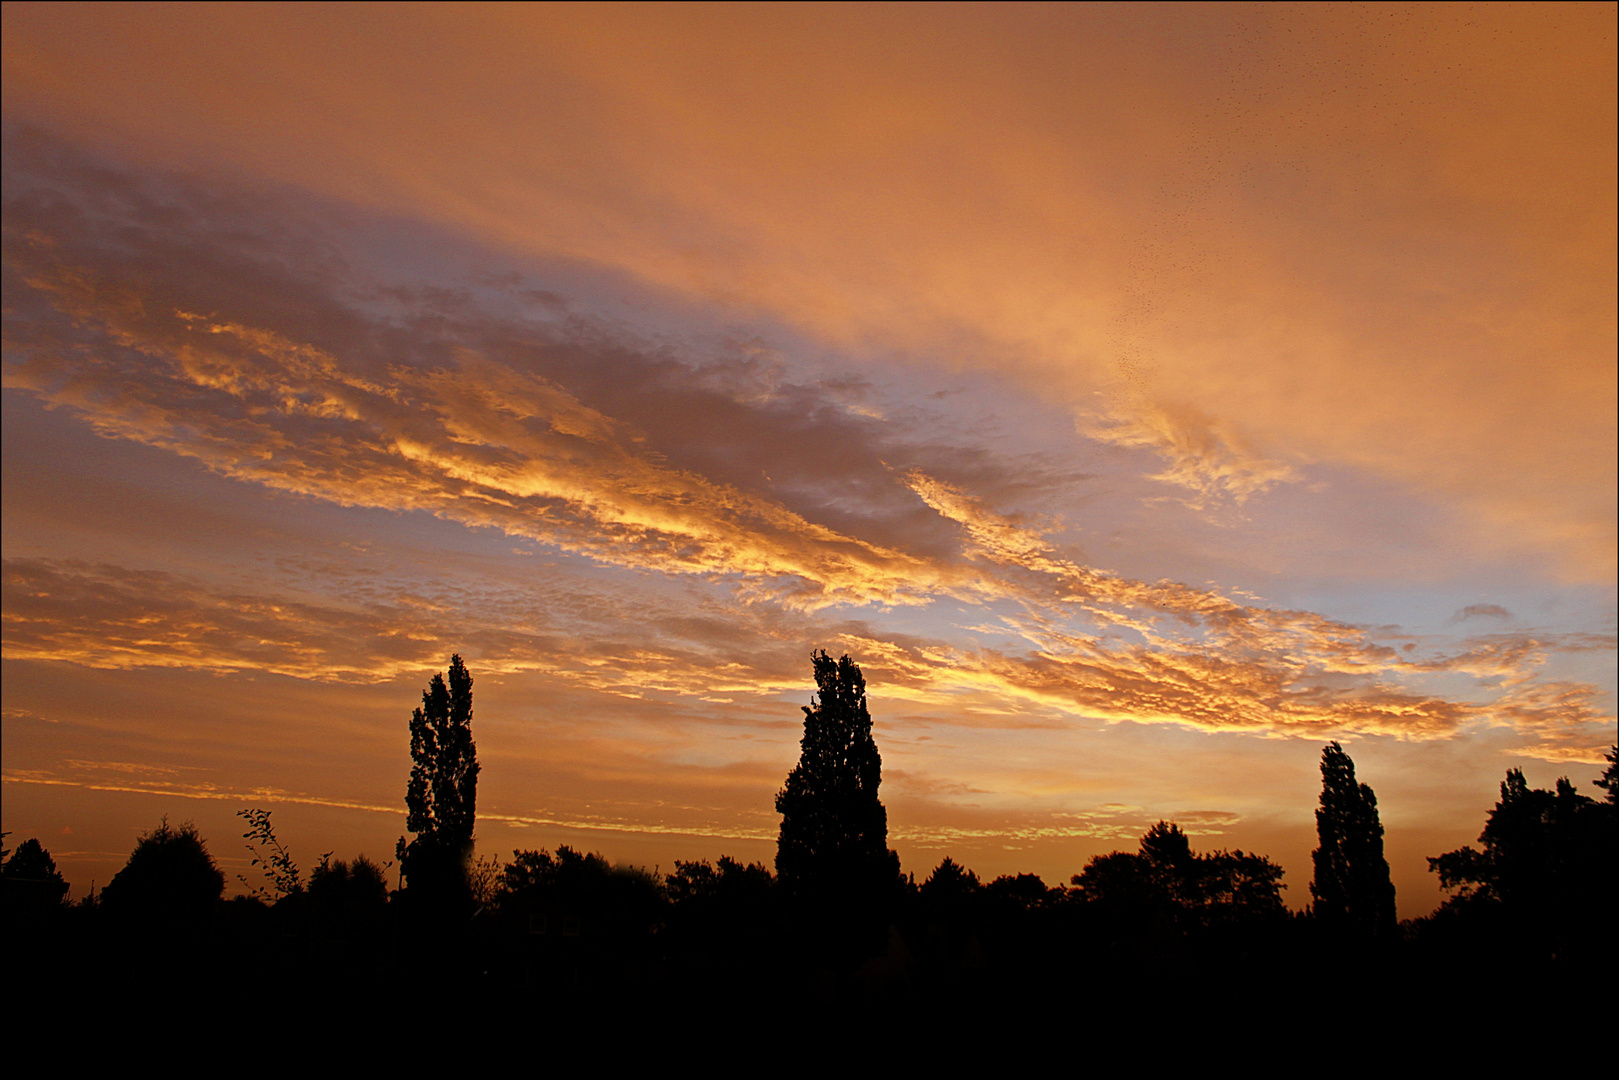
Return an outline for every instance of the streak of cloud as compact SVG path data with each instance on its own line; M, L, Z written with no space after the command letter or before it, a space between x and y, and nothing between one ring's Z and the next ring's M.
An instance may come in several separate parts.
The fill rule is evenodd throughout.
M1109 644L1098 638L1046 630L1044 647L1019 654L904 638L834 622L812 631L857 655L889 700L924 708L958 707L974 697L1021 704L1025 716L997 715L995 726L1062 725L1075 716L1140 723L1172 723L1212 731L1248 731L1319 738L1344 733L1388 734L1411 739L1443 738L1479 721L1505 724L1532 735L1561 758L1596 754L1589 726L1607 721L1591 685L1533 683L1540 641L1493 641L1452 656L1412 663L1393 657L1384 666L1348 668L1333 654L1301 656L1294 636L1286 653L1214 641L1196 648ZM596 693L633 700L669 695L728 704L736 696L764 703L794 688L798 676L697 647L650 611L643 630L659 629L654 644L606 640L566 643L555 636L516 633L498 621L480 621L472 610L394 606L355 611L209 591L166 575L122 572L115 568L8 561L5 566L5 649L10 659L78 663L93 667L183 667L200 670L259 671L332 681L385 681L430 667L451 647L430 625L456 626L459 643L487 674L541 673ZM1507 676L1504 689L1483 705L1397 686L1387 678L1418 671ZM755 624L748 647L755 651L771 631ZM806 629L798 625L783 635L798 638Z
M146 298L99 286L83 272L64 270L54 276L27 279L81 327L100 328L109 347L98 355L52 356L36 343L30 360L7 371L7 385L32 390L54 405L76 407L98 431L192 456L225 475L348 505L428 511L475 526L489 526L613 564L699 574L739 574L807 609L838 601L912 603L942 583L922 561L814 524L778 504L664 465L634 445L634 436L546 381L462 355L453 369L422 371L394 367L381 381L348 373L334 356L263 329L203 319L184 311L154 315Z

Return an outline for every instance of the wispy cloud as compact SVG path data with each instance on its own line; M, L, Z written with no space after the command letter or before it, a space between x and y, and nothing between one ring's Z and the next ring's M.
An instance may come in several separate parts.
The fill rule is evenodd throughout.
M1484 618L1507 619L1512 618L1512 613L1503 607L1495 604L1473 604L1465 607L1456 612L1451 621L1456 623L1475 618Z
M1065 717L1183 725L1209 730L1318 737L1358 732L1418 739L1449 737L1471 723L1497 723L1518 729L1559 758L1592 757L1603 741L1590 726L1609 722L1591 685L1536 682L1535 668L1547 644L1529 639L1489 642L1455 654L1413 663L1385 647L1386 662L1345 664L1333 634L1316 639L1293 631L1256 648L1251 635L1214 636L1195 644L1133 644L1041 626L1041 647L1013 652L896 635L862 624L749 619L740 606L731 625L716 611L717 638L675 613L646 609L638 622L643 640L514 631L499 612L480 618L476 608L398 604L359 610L216 592L168 575L13 559L5 564L5 649L11 659L59 661L106 668L157 667L266 672L331 681L383 681L428 670L454 647L475 656L486 674L540 673L590 692L628 700L670 696L717 702L770 701L798 687L802 677L782 647L808 636L857 655L889 704L946 710L953 723L974 724L964 704L1000 702L984 722L1001 727L1062 724ZM1399 681L1437 672L1507 678L1483 702L1428 693ZM455 642L442 637L444 626L455 627Z
M100 432L193 456L224 475L348 505L427 511L475 526L490 526L612 564L682 573L743 575L758 588L808 608L841 601L911 603L940 585L935 568L907 555L810 522L781 504L664 464L629 431L545 380L461 352L450 367L424 370L393 365L378 375L357 374L331 354L260 328L154 309L152 301L75 269L27 279L82 329L104 334L101 349L50 351L35 341L28 361L7 370L7 385L32 390L53 405L74 407Z
M1138 401L1094 422L1081 422L1081 431L1093 438L1125 448L1144 448L1157 453L1167 466L1151 478L1189 491L1188 502L1199 509L1211 500L1227 497L1239 504L1279 483L1296 481L1300 477L1293 467L1258 452L1230 421L1220 421L1189 405L1151 404Z

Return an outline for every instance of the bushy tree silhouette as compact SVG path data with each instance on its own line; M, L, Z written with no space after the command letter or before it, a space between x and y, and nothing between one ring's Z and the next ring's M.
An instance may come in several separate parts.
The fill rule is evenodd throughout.
M156 829L140 838L124 868L120 870L101 892L101 904L110 912L127 915L156 923L197 925L205 920L224 892L224 876L212 859L194 823L187 822L175 829L164 819Z
M717 862L676 860L675 870L662 881L668 901L667 924L658 937L666 955L702 985L706 994L725 996L754 985L765 985L780 979L778 930L779 896L774 877L764 863L744 863L723 855Z
M564 844L553 855L545 850L514 851L514 860L504 866L498 904L505 914L527 917L542 915L557 925L547 927L547 935L620 938L649 933L665 900L657 875L632 866L613 866L601 853L581 853Z
M417 835L411 842L401 837L396 850L404 875L411 886L429 886L436 891L462 883L462 868L471 854L475 824L476 785L479 769L472 733L472 679L459 655L452 656L447 679L436 673L424 693L422 705L413 711L410 725L412 768L407 788L407 829Z
M916 891L917 909L928 923L948 923L960 926L977 921L976 917L981 914L985 899L984 888L976 873L947 856L932 871Z
M898 857L886 847L886 812L879 798L881 764L866 703L865 682L858 666L846 655L834 662L823 650L812 655L818 694L806 708L800 760L776 797L776 810L782 815L776 864L780 884L795 895L833 895L871 900L898 879Z
M1503 931L1518 938L1517 944L1556 955L1613 941L1608 926L1617 887L1614 853L1619 835L1619 809L1612 800L1612 766L1596 786L1607 788L1609 799L1599 802L1579 793L1566 777L1558 780L1554 790L1530 788L1521 770L1510 770L1500 788L1500 798L1480 835L1481 851L1469 846L1428 859L1430 870L1439 873L1441 885L1454 893L1439 914L1443 917Z
M1020 873L1016 875L1001 875L985 886L986 893L998 903L1026 909L1035 907L1046 902L1053 896L1053 892L1036 873Z
M308 890L312 900L319 904L370 907L380 907L386 903L388 891L383 867L361 854L351 862L324 857L311 874Z
M952 858L946 856L920 887L919 893L923 900L931 904L949 905L974 897L982 888L979 878L975 872L956 863Z
M1141 868L1154 889L1177 905L1196 903L1199 885L1195 858L1192 853L1189 839L1176 824L1160 820L1139 841L1139 856Z
M1173 823L1158 821L1141 839L1137 853L1115 852L1091 858L1083 872L1071 878L1079 900L1106 924L1125 934L1177 935L1218 927L1269 925L1286 914L1280 895L1283 869L1262 856L1223 850L1197 855L1192 851L1188 837Z
M765 906L776 881L764 863L744 863L722 855L715 866L706 860L690 861L676 860L675 869L664 881L665 892L674 904L711 905L721 904L740 909L748 905Z
M1383 834L1373 788L1355 780L1354 763L1335 740L1324 748L1320 764L1323 786L1316 815L1319 847L1313 852L1314 876L1311 886L1314 915L1326 929L1359 937L1377 937L1392 933L1397 927L1394 890L1383 848Z

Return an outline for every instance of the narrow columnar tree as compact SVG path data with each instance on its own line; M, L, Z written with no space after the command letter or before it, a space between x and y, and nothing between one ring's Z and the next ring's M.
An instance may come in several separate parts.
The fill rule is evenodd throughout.
M1383 848L1383 832L1372 787L1356 781L1353 762L1337 741L1324 747L1320 766L1323 784L1316 816L1319 846L1314 853L1314 879L1311 885L1314 914L1325 927L1359 936L1372 937L1392 932L1396 928L1395 893Z
M437 868L460 864L471 854L475 822L476 783L479 770L471 729L473 681L459 655L453 655L446 682L443 674L435 674L410 722L412 768L407 788L407 829L417 835L408 845L401 837L398 852L407 879L430 866Z
M805 718L800 761L775 799L781 817L776 872L783 885L796 894L877 895L898 876L897 858L886 846L886 812L879 798L881 764L866 703L864 679L858 666L846 655L835 661L823 651L811 656L818 690L811 706L803 707Z

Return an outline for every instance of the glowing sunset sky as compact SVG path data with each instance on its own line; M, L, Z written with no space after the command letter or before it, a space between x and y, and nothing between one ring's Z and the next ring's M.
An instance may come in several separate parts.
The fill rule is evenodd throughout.
M235 809L266 806L306 867L324 850L388 857L403 827L409 709L455 650L474 674L481 853L570 844L647 866L726 853L771 861L778 819L771 799L796 758L813 648L853 655L867 677L894 848L920 878L947 853L985 875L1034 870L1053 885L1167 817L1207 847L1256 849L1286 866L1289 903L1307 902L1321 744L1339 738L1379 797L1402 916L1423 915L1440 897L1424 858L1475 839L1506 768L1588 784L1615 735L1615 5L659 7L5 5L4 822L14 840L39 835L80 894L109 877L158 818L196 819L230 877L247 870Z

